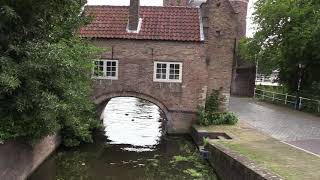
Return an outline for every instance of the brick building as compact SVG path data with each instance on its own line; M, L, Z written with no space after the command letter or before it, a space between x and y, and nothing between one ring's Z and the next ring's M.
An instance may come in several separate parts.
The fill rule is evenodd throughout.
M130 0L130 6L86 6L85 13L94 17L93 22L80 30L80 36L90 39L93 44L108 49L95 62L95 67L93 71L94 85L94 101L102 110L110 98L122 96L132 96L148 100L159 106L166 115L168 120L167 124L168 132L177 133L186 132L195 120L197 106L203 104L207 95L213 89L221 89L226 99L224 108L227 108L231 85L233 67L235 59L235 49L238 39L245 34L245 19L247 7L247 0L209 0L198 7L194 7L194 1L176 1L164 0L164 7L145 7L139 5L139 0Z

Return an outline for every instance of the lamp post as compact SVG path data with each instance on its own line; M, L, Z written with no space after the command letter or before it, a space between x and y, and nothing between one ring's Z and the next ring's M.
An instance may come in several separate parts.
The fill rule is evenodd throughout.
M258 72L259 67L259 63L258 56L259 55L261 51L260 51L256 54L255 55L255 61L256 65L255 78L255 85L260 85L263 83L261 82L257 84L256 84L259 71Z
M300 63L299 62L298 68L299 66L299 77L297 85L296 97L295 108L296 110L300 110L301 106L301 104L299 94L300 92L302 79L303 75L303 71L305 67L305 65L304 65Z
M257 54L255 54L256 68L256 73L255 71L256 75L256 78L258 74L258 70L259 64L257 63L259 63L257 58Z

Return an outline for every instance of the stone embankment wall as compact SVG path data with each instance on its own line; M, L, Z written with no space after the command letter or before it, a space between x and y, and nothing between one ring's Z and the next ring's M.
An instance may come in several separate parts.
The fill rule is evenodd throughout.
M61 140L59 136L55 135L53 136L49 136L41 140L40 142L33 146L18 141L14 141L8 142L4 144L0 144L0 180L23 180L27 178L49 155L60 145Z
M209 144L207 148L210 154L209 159L210 164L214 165L214 169L221 179L226 180L281 180L282 178L266 170L248 159L247 158L229 150L217 144Z

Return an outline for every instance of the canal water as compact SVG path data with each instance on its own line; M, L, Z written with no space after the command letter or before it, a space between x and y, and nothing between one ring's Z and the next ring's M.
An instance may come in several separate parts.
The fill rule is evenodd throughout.
M69 148L61 147L36 170L29 178L29 180L184 180L182 179L216 180L216 176L208 163L200 158L196 148L189 137L166 136L163 132L163 124L167 121L159 108L151 103L140 99L127 97L113 98L106 107L103 115L105 130L94 134L94 144L84 144L76 148Z

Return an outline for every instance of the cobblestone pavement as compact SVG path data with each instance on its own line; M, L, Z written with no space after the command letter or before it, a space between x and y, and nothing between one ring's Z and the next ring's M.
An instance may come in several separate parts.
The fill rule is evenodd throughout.
M320 118L316 116L309 114L297 111L284 107L267 103L261 102L256 101L250 98L231 97L230 102L230 110L234 112L239 116L240 120L245 122L249 124L255 128L275 138L297 147L319 155L320 155Z

